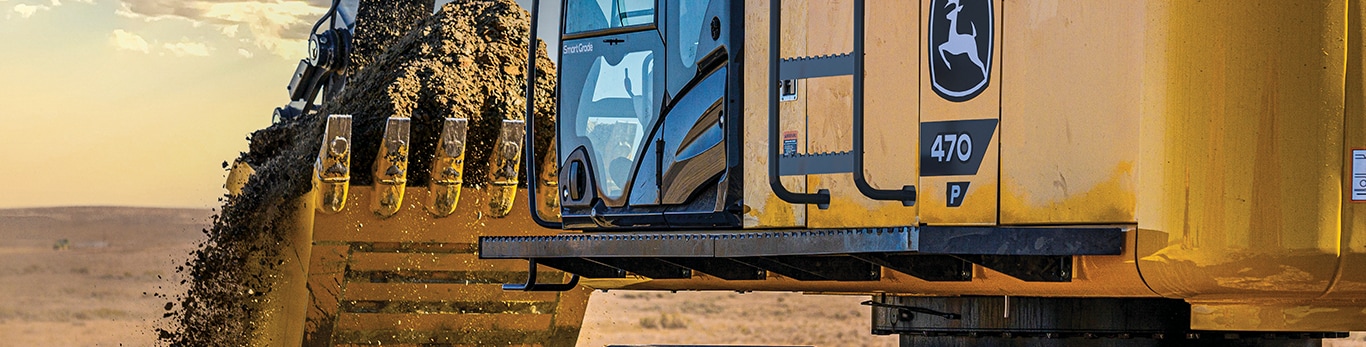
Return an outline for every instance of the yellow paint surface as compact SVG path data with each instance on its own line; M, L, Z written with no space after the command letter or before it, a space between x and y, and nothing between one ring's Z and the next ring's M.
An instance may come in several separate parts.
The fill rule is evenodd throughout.
M975 176L944 176L920 177L918 202L921 222L930 225L996 225L998 221L998 192L1001 145L1001 128L999 123ZM1005 59L1010 59L1003 50L1002 40L998 39L994 42L990 62L990 78L985 90L974 98L964 102L952 102L940 97L931 87L930 68L926 62L930 53L927 49L920 49L920 122L992 119L999 119L1001 115L1002 81L1002 68ZM969 189L960 206L949 208L947 198L949 182L969 182ZM995 0L993 13L995 21L993 38L1002 38L1003 12L1007 11L1001 0ZM923 18L930 13L931 0L921 0L922 26L928 19ZM928 47L928 35L919 35L919 47Z
M746 41L745 54L748 58L745 68L744 146L745 164L745 192L743 224L746 228L803 227L806 223L807 206L789 204L777 198L770 187L768 174L769 144L768 100L769 96L769 46L770 2L766 0L747 0L745 8ZM782 131L798 131L798 152L806 151L806 82L798 81L799 100L779 103ZM782 54L789 57L804 55L806 51L806 30L784 30L781 34ZM783 16L784 28L797 28L806 24L806 0L783 1ZM803 177L782 178L784 186L791 192L806 192L806 183Z
M1142 36L1147 15L1144 2L1065 0L1040 1L1006 0L1003 25L1004 61L1001 77L1001 225L1134 223L1138 131L1143 81L1140 67L1145 61Z

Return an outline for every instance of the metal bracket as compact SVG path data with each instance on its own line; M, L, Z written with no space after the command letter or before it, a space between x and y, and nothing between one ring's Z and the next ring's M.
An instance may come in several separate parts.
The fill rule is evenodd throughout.
M972 263L952 256L925 254L908 254L900 255L894 254L869 253L852 255L853 257L909 275L926 281L937 282L959 282L972 281Z
M1072 282L1073 257L1069 255L1061 256L996 255L958 255L957 257L1027 282Z
M535 259L528 259L529 265L528 278L526 284L503 284L502 289L506 291L546 292L562 292L574 289L578 284L580 277L579 275L574 274L568 282L563 284L551 284L537 283L537 263Z
M868 300L861 303L861 305L870 306L876 308L897 309L897 320L904 322L913 320L916 313L932 315L949 320L959 320L963 317L960 314L943 312L921 307L900 305L884 303L872 300Z

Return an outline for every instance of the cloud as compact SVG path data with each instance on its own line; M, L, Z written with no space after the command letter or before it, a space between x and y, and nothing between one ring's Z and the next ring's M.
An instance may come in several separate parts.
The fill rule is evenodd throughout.
M121 0L122 6L115 12L124 17L153 21L169 19L186 20L196 26L207 25L214 27L219 34L230 38L247 37L249 44L285 58L296 59L306 55L308 31L314 23L326 10L330 0Z
M240 29L240 25L227 25L220 28L220 32L224 35L230 38L236 38Z
M145 39L138 35L119 29L117 29L112 32L111 41L119 50L126 50L146 53L150 52L149 44Z
M246 58L250 58L254 57L254 53L245 49L243 49L239 48L237 52L238 52L238 54Z
M17 4L13 7L13 11L19 14L23 18L29 18L33 16L36 12L50 10L52 7L41 5L37 5Z
M194 42L182 41L184 42L162 44L164 48L178 57L194 56L199 57L210 56L210 50L208 46L201 42Z

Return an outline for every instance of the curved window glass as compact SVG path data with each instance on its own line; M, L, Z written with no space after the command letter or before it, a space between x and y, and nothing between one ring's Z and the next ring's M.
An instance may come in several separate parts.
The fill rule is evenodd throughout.
M583 93L578 104L575 134L590 140L596 183L603 194L614 199L622 196L638 157L646 130L645 126L653 124L655 107L653 98L654 56L652 50L627 53L619 62L613 64L603 57L597 57L590 68L582 88Z
M676 47L684 68L693 69L696 62L698 46L703 30L705 15L711 0L679 0L677 13L678 21L674 28L679 42Z
M572 34L614 28L648 24L653 24L655 17L655 0L569 0L566 4L566 34Z

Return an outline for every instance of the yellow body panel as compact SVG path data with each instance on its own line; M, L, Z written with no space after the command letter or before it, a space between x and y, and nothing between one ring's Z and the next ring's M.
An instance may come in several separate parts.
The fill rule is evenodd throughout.
M907 207L898 202L872 200L860 195L849 173L784 177L783 183L790 191L812 193L822 189L830 189L833 202L827 211L811 206L787 204L772 194L768 185L767 164L768 56L769 2L751 0L746 3L747 56L745 101L746 209L744 228L806 227L815 228L900 226L916 224L916 207ZM917 138L907 126L917 122L918 93L912 88L878 89L868 88L866 116L867 180L877 188L890 189L917 184L918 169L915 149ZM782 126L780 133L796 133L799 153L845 152L852 149L852 77L833 77L797 81L798 100L780 102ZM783 1L782 57L792 57L840 54L852 51L853 9L851 0L821 2ZM883 72L868 75L866 85L904 84L918 78L914 61L904 60L904 52L917 49L918 43L903 39L919 30L915 22L908 21L900 14L918 11L912 2L869 2L870 28L867 41L868 69ZM823 28L819 30L805 30L801 28Z
M998 177L1001 148L1001 128L998 124L975 176L942 176L922 177L918 186L918 202L921 222L930 225L996 225L998 220ZM925 63L929 58L929 35L916 35L918 55L906 55L918 58L919 64L920 122L931 122L967 120L999 119L1001 112L1002 78L1003 59L1009 59L1002 50L1002 15L1008 10L1003 7L1001 0L994 0L994 11L995 23L992 27L994 40L991 57L984 62L991 66L988 84L983 91L973 99L963 102L953 102L940 97L931 88L930 66ZM961 206L953 207L948 206L949 182L969 182L968 191L962 199ZM922 28L927 23L932 0L921 0L920 16ZM870 89L890 88L886 85L869 85ZM907 132L920 133L917 128L906 128ZM919 156L921 149L916 146L910 146L916 150L915 155ZM982 145L979 140L974 146Z
M764 281L725 281L704 277L689 280L619 281L621 287L636 289L776 290L944 295L1026 295L1100 297L1168 297L1192 302L1194 328L1220 330L1366 330L1366 205L1351 203L1352 149L1366 149L1366 86L1363 81L1362 3L1348 0L1231 2L1032 0L997 0L992 77L987 90L965 103L940 98L929 86L926 25L930 1L914 2L869 2L867 87L869 179L883 189L918 180L919 199L915 209L869 201L855 190L848 175L810 175L804 190L831 189L832 203L828 210L782 203L767 192L766 163L766 126L767 66L766 54L767 2L748 2L747 89L747 190L770 199L748 203L750 216L765 216L764 223L746 223L746 227L804 225L810 228L846 228L889 225L1127 225L1130 242L1121 256L1078 256L1072 283L1027 283L978 267L971 283L924 282L887 270L876 283L804 282L772 277ZM923 123L951 120L1000 119L977 175L918 178L921 135L910 119ZM805 146L815 153L850 149L850 77L809 80L803 95L807 127ZM807 56L848 51L848 0L820 4L808 3L806 39ZM973 182L962 207L947 207L947 182ZM805 220L783 223L781 212L805 208Z
M769 88L768 75L769 37L770 31L769 0L746 0L745 27L747 45L743 48L748 62L745 66L744 117L745 192L743 224L745 228L802 227L806 225L807 206L788 204L773 194L768 182L768 108ZM779 103L783 131L794 131L797 136L797 151L806 152L806 81L798 81L798 100ZM783 0L784 28L797 28L806 25L806 0ZM807 30L783 30L781 38L785 43L782 47L782 56L806 55L806 36ZM801 177L787 177L782 179L784 185L790 192L806 192L806 181Z
M919 97L913 88L867 88L865 95L865 177L874 187L882 189L898 189L906 185L916 185L918 176L917 136L907 129L919 119L915 110ZM905 52L914 51L920 46L905 37L919 36L919 27L913 22L892 14L917 13L915 3L902 1L877 1L868 3L866 62L868 71L877 71L866 76L865 86L894 85L917 79L914 61L903 60ZM851 174L808 175L808 192L826 188L831 192L832 202L829 209L808 209L808 228L883 227L911 225L916 223L917 207L905 207L901 202L871 200L860 194ZM848 77L810 79L807 97L809 137L807 145L813 153L850 151L853 147L852 136L853 79ZM808 33L810 56L846 53L853 51L853 0L842 0L810 5L809 28L826 28Z
M1003 25L1004 59L1001 83L1000 225L1135 223L1135 188L1137 183L1138 131L1143 82L1141 70L1146 58L1142 39L1147 14L1144 2L1067 0L1043 2L1022 0L1006 0Z
M1366 2L1358 1L1350 1L1348 9L1348 34L1347 47L1355 47L1359 49L1349 49L1346 64L1345 102L1344 111L1346 116L1344 120L1345 142L1343 146L1343 177L1351 177L1353 156L1350 149L1366 149L1366 77L1363 73L1363 69L1366 65L1366 57L1360 48L1366 46L1366 21ZM1357 300L1366 299L1366 204L1344 201L1342 215L1342 236L1339 247L1338 268L1328 293L1322 297L1326 299ZM1351 181L1343 180L1342 184L1345 192L1350 192L1353 186Z

